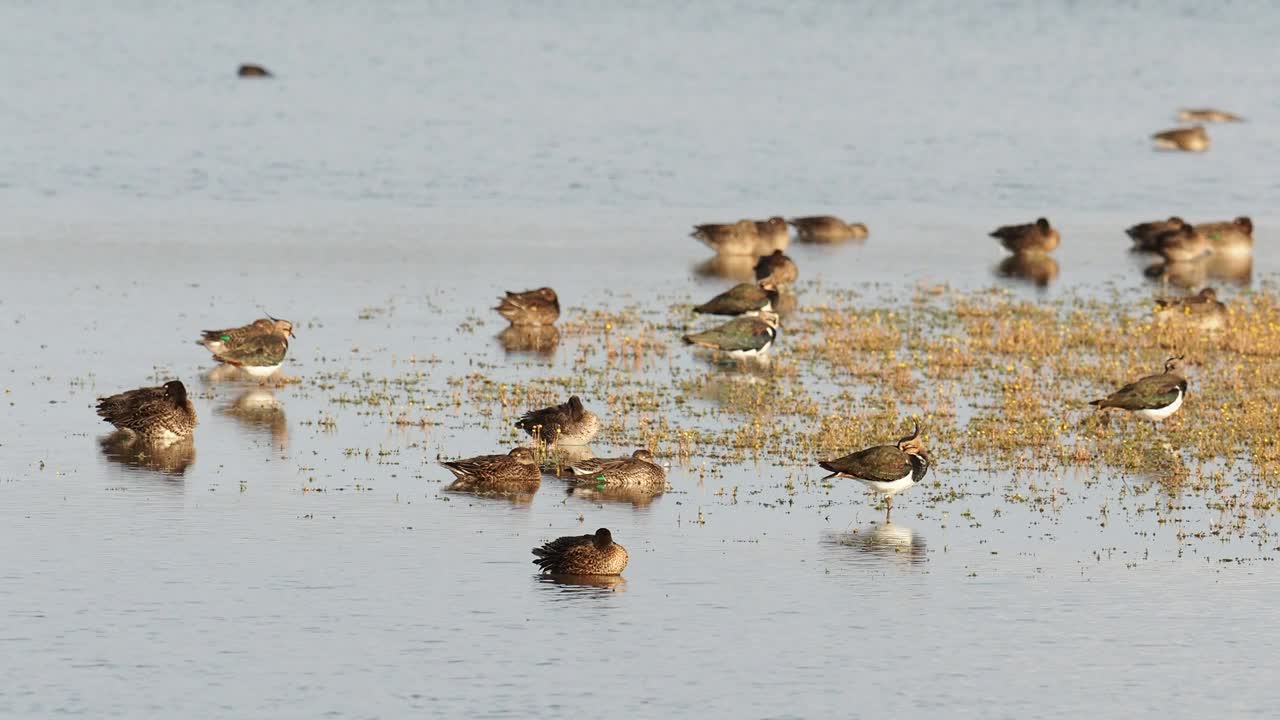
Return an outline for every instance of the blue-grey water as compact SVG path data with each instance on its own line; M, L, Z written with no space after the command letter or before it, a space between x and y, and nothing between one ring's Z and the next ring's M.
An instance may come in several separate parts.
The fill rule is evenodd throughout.
M1251 214L1261 238L1251 272L1228 296L1273 282L1280 263L1267 245L1280 183L1280 103L1272 93L1280 10L1270 3L979 4L647 3L595 8L574 3L284 3L7 3L0 7L0 251L0 399L5 407L0 457L0 716L330 718L595 716L818 717L1263 717L1275 711L1277 552L1270 511L1249 520L1249 532L1184 541L1227 521L1200 498L1177 503L1154 488L1136 496L1122 478L1082 469L991 473L956 464L898 498L890 527L856 484L816 485L817 469L772 458L724 463L710 447L683 458L662 440L672 491L646 505L573 497L551 476L527 505L441 493L448 476L435 459L504 451L521 440L509 426L525 400L499 401L497 386L551 377L575 387L612 423L596 453L629 453L661 423L707 430L741 421L704 398L637 411L610 399L616 387L643 381L668 398L707 368L677 343L671 305L704 300L729 283L696 270L710 255L685 234L693 222L833 211L872 226L865 245L793 248L806 304L847 289L890 303L926 286L1000 287L1027 298L1152 293L1119 228L1177 212L1203 221ZM121 462L100 450L95 397L173 377L187 381L202 421L181 473ZM299 324L285 372L301 381L272 391L211 378L198 330L246 322L265 310ZM606 525L632 554L624 585L568 587L535 578L529 547ZM494 337L505 326L489 309L502 290L553 285L565 304L563 340L550 358L506 353ZM1043 291L993 274L1004 255L985 231L1047 214L1064 232L1057 278ZM1246 115L1248 123L1211 127L1212 151L1197 156L1152 152L1147 135L1176 124L1176 108L1212 104ZM663 345L634 363L608 354L599 310L642 317L625 329ZM1050 504L1005 504L1003 496L1060 488ZM239 63L262 62L276 78L239 80ZM233 408L267 397L279 406L253 415Z

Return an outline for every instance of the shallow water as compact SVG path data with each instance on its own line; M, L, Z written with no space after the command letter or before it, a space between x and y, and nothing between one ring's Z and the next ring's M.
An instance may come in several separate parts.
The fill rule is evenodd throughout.
M0 573L0 715L289 717L514 716L591 713L780 717L839 715L977 716L1262 715L1275 705L1272 662L1280 638L1266 621L1278 580L1270 509L1239 526L1200 495L1169 496L1153 478L1096 468L1004 469L933 446L937 473L897 499L891 526L856 484L819 485L817 467L766 454L740 461L702 444L685 459L662 427L712 433L745 422L719 404L738 380L678 345L679 333L704 324L679 311L730 285L699 270L710 255L684 234L694 221L833 210L869 223L869 241L832 248L796 246L801 321L848 292L871 306L905 305L928 288L1000 288L1033 301L1101 297L1136 302L1164 289L1144 278L1120 228L1174 211L1197 220L1252 214L1262 243L1249 274L1222 291L1231 300L1274 282L1278 259L1265 249L1277 142L1265 86L1277 13L1265 5L1173 10L1142 2L1114 10L906 7L865 12L800 3L783 12L743 2L716 10L660 5L590 16L558 5L488 13L460 6L352 8L303 2L199 9L6 7L0 25L18 29L0 67L13 127L0 151L0 197L6 199L0 301L6 433L0 441L0 543L11 551ZM507 450L532 380L577 390L611 422L594 452L618 455L652 439L670 468L671 491L647 504L574 497L551 475L528 504L441 493L449 475L434 460ZM188 382L201 420L192 452L130 466L101 450L95 397L174 376ZM298 323L283 389L212 379L197 331L249 320L263 310ZM632 553L621 585L567 586L535 577L528 549L548 539L604 526ZM560 344L549 357L504 352L492 300L502 289L555 286L566 308ZM996 275L1004 256L985 231L1044 213L1063 229L1057 276L1045 289ZM1202 157L1152 153L1145 135L1171 125L1176 106L1212 103L1247 115L1248 124L1210 128L1215 147ZM784 328L775 363L823 398L858 385L799 364ZM269 82L239 82L231 73L240 61L262 62L279 75ZM1249 484L1248 466L1231 468L1232 483ZM631 407L639 389L654 394L651 406ZM634 339L653 343L636 358L626 352Z

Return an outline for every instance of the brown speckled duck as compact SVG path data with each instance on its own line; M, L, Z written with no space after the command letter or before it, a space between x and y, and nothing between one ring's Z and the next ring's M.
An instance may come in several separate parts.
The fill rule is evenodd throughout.
M574 394L566 403L528 412L516 422L515 427L548 444L577 445L586 445L597 435L601 424L598 416L585 408L580 398Z
M1182 151L1187 152L1201 152L1207 150L1210 145L1209 137L1203 126L1197 125L1192 127L1172 129L1156 133L1151 136L1157 149Z
M1172 216L1165 220L1158 220L1136 224L1127 229L1126 233L1134 242L1134 250L1156 252L1156 240L1165 233L1173 230L1177 230L1187 224L1181 217Z
M775 287L782 287L794 283L798 277L798 269L794 261L780 250L775 250L771 254L762 256L757 260L754 270L757 281L769 283Z
M1156 238L1153 244L1155 250L1169 262L1190 262L1205 256L1211 252L1210 244L1205 234L1188 224L1184 224L1178 229L1167 231Z
M1002 226L991 232L990 236L998 239L1007 250L1016 253L1039 252L1050 252L1057 248L1060 242L1060 236L1057 230L1051 226L1046 218L1041 217L1033 223L1018 225Z
M119 429L131 432L148 441L170 441L189 437L197 423L196 413L182 381L172 380L161 386L136 389L99 399L97 414Z
M525 494L534 492L540 487L541 475L533 451L524 447L518 447L503 455L488 455L450 461L439 461L440 465L449 470L457 479L445 489L449 491L500 494Z
M1157 322L1171 324L1180 324L1204 330L1220 330L1225 324L1227 312L1225 304L1218 300L1215 289L1207 286L1195 295L1183 297L1156 299L1157 306L1154 313Z
M825 215L819 216L795 217L787 221L796 228L798 240L807 242L824 243L837 242L850 239L866 239L869 235L868 227L861 223L848 223L834 216Z
M1196 231L1204 235L1215 254L1238 257L1252 255L1253 241L1252 235L1254 227L1250 218L1246 216L1241 216L1230 222L1216 222L1199 224L1195 226Z
M594 534L561 537L531 551L537 558L531 562L537 565L543 573L555 575L620 575L626 567L629 558L626 549L614 542L610 530L601 527Z
M719 254L726 255L756 255L759 242L759 233L756 223L750 220L744 219L733 223L715 223L696 225L691 235Z
M272 73L263 66L255 64L243 64L238 67L237 76L244 78L253 78L272 77Z
M1221 123L1230 122L1243 122L1244 118L1233 113L1212 108L1190 108L1178 110L1178 119L1183 122L1217 122Z
M518 292L507 291L495 310L514 326L554 325L560 314L560 308L556 292L548 286L536 289Z
M755 221L757 233L757 244L755 250L755 254L762 254L776 250L783 250L787 248L790 238L786 221L781 217L775 216L763 221Z
M601 487L627 486L664 487L666 483L666 474L664 469L654 462L654 457L651 452L645 449L637 449L628 457L583 460L570 466L570 472L580 480L588 480Z

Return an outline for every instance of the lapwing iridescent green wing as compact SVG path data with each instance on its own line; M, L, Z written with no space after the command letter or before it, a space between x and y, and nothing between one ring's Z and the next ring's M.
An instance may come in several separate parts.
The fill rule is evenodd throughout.
M733 316L753 315L774 310L773 304L778 296L777 290L769 279L756 283L741 283L715 297L703 304L693 308L694 313Z
M533 451L525 447L517 447L506 454L481 456L451 461L438 461L441 466L447 469L455 476L455 480L446 490L456 492L463 492L519 495L535 493L541 482L541 474Z
M241 327L218 330L206 330L202 332L202 338L198 342L215 355L227 349L235 346L254 336L268 334L280 334L293 338L293 325L290 321L267 317Z
M264 378L271 376L280 368L287 354L289 344L287 335L276 332L272 333L252 335L237 344L233 345L214 355L215 360L240 368L253 377Z
M1125 386L1105 397L1089 403L1099 409L1116 408L1125 410L1154 424L1169 417L1182 406L1188 387L1187 379L1179 371L1182 355L1166 360L1163 373L1147 376Z
M173 379L161 386L141 388L106 397L100 398L96 409L99 416L119 429L129 431L148 441L170 441L189 437L197 423L195 410L183 383Z
M527 412L515 423L515 428L523 430L533 437L546 444L584 445L590 442L599 431L601 424L598 416L585 408L580 398L574 394L566 403Z
M886 501L886 520L891 512L893 496L911 487L923 478L929 467L931 461L919 438L920 428L917 422L912 434L898 440L896 444L875 446L836 459L819 462L819 466L831 473L823 478L844 477L856 480L879 495L884 496Z
M557 294L552 288L543 287L521 292L507 292L494 309L514 326L531 326L550 325L556 322L560 314L560 307Z
M664 487L666 483L666 474L664 469L654 461L652 453L645 449L637 449L631 456L619 458L595 458L583 460L569 466L569 470L576 479L602 487L640 486L651 487Z
M614 542L610 530L601 527L593 534L588 535L560 537L532 550L536 558L533 562L545 574L578 576L587 575L620 575L626 567L629 557L625 548Z
M760 356L768 352L777 337L778 316L771 312L763 312L753 316L738 317L722 325L702 332L689 334L683 337L684 343L726 352L732 357L744 358Z
M1060 236L1058 230L1053 228L1046 218L1041 217L1032 223L1017 225L1002 226L991 232L990 236L998 239L1007 250L1014 253L1049 252L1057 248L1060 243Z

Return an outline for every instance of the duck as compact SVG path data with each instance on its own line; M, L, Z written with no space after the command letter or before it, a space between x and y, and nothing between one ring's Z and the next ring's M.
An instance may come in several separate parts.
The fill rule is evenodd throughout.
M527 412L515 423L515 427L524 431L536 439L547 444L572 445L587 445L600 431L601 424L598 416L585 408L579 396L573 394L566 403Z
M1157 149L1174 150L1189 152L1201 152L1207 150L1210 145L1210 138L1202 125L1197 125L1190 127L1176 128L1155 133L1151 136Z
M1162 233L1153 241L1154 249L1168 262L1190 262L1201 258L1212 251L1209 241L1204 233L1200 232L1194 227L1184 223L1180 228Z
M1033 223L1017 225L1002 226L988 234L992 237L998 239L1007 250L1015 253L1050 252L1057 248L1060 242L1060 236L1058 231L1052 227L1046 218L1040 217Z
M513 326L540 326L555 324L560 314L560 307L557 294L552 288L543 287L537 289L520 292L507 291L494 309Z
M455 477L455 481L447 487L447 491L501 494L525 494L536 492L541 482L541 474L533 451L526 447L517 447L505 454L486 455L450 461L439 461L440 465L450 471Z
M273 77L272 73L263 66L255 64L243 64L238 67L237 75L242 78L257 77Z
M1134 250L1156 252L1156 240L1165 233L1173 230L1177 230L1187 224L1181 217L1172 216L1165 220L1158 220L1136 224L1128 228L1125 232L1134 242Z
M861 223L847 223L839 218L828 215L790 218L787 222L797 230L797 240L808 242L823 243L836 242L851 239L865 239L870 235L867 226Z
M798 269L794 261L780 250L775 250L771 254L762 256L757 261L754 267L754 271L757 281L767 281L776 288L789 285L795 282L798 276Z
M756 283L740 283L729 290L717 295L710 300L693 308L694 313L730 316L758 315L762 312L770 312L774 310L773 305L778 296L776 287L771 279L767 278Z
M767 353L776 339L779 320L778 314L771 312L762 312L755 315L739 317L719 326L702 332L685 335L682 339L686 344L699 346L725 352L731 357L743 359L763 356Z
M763 221L755 221L757 236L757 243L754 251L757 255L776 250L783 250L787 248L790 238L786 221L781 217L775 216Z
M745 219L732 223L715 223L695 225L691 236L704 243L718 254L725 255L758 255L757 249L760 245L759 229L754 221Z
M201 339L196 343L203 346L216 356L217 354L241 344L251 337L259 335L281 334L291 337L295 337L293 330L293 322L268 316L257 320L249 324L238 327L215 330L203 330Z
M1089 403L1100 410L1115 408L1127 411L1140 418L1151 422L1153 426L1172 415L1182 406L1188 387L1188 381L1179 370L1183 355L1167 359L1162 373L1143 377L1122 387L1104 398L1094 400Z
M622 487L627 486L666 487L666 471L655 462L653 454L648 449L637 449L628 457L583 460L570 466L569 470L574 477L581 480L591 480L597 487Z
M626 548L614 542L610 530L600 527L594 534L561 537L532 550L536 558L532 562L540 567L541 573L555 575L620 575L627 565L629 558Z
M1206 237L1215 254L1236 257L1251 256L1253 246L1253 239L1252 235L1254 228L1252 221L1248 216L1240 216L1229 222L1213 222L1196 225L1194 229Z
M1155 319L1161 323L1182 323L1204 330L1216 330L1224 327L1226 314L1226 305L1217 299L1216 290L1211 287L1206 287L1193 296L1170 298L1160 298L1156 300Z
M128 431L148 441L174 441L190 437L197 423L196 412L183 383L178 380L171 380L160 386L140 388L105 397L98 398L97 414L120 430Z
M1186 122L1244 122L1244 118L1238 115L1225 111L1212 108L1190 108L1179 110L1178 115L1179 121Z
M920 429L918 421L914 427L913 433L898 440L895 444L874 446L835 459L818 462L819 467L831 473L821 480L839 477L854 479L886 500L886 522L890 516L893 496L908 489L923 479L931 464L931 460L919 439Z

